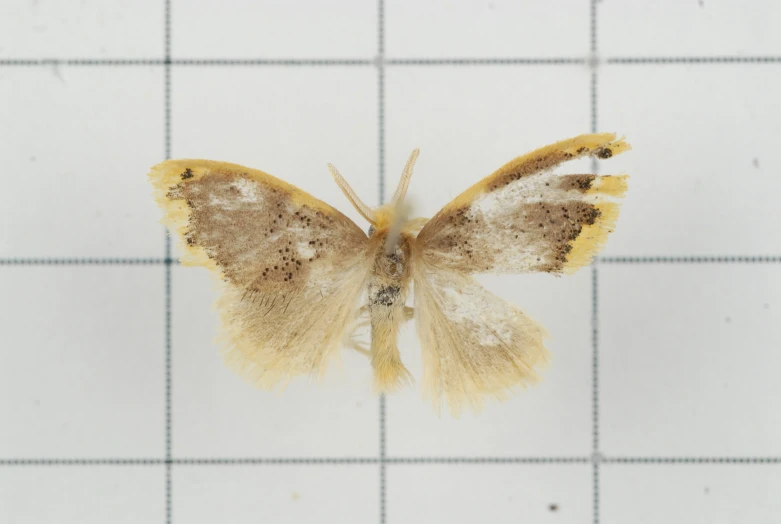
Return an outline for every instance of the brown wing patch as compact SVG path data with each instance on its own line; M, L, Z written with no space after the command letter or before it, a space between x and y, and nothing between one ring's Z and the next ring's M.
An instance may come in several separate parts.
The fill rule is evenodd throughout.
M601 222L605 214L613 213L614 203L593 204L579 200L562 200L564 201L522 204L506 210L498 221L496 215L488 216L478 209L461 209L448 216L448 223L439 227L436 235L424 238L425 244L424 257L429 263L468 273L503 272L561 272L565 270L577 240L585 230L593 235L592 229L585 229Z
M270 287L278 289L295 287L307 278L312 263L340 248L345 239L343 233L349 233L335 218L305 204L293 206L286 191L276 188L264 188L245 175L215 174L180 183L169 191L168 197L173 200L183 200L191 211L185 236L186 244L203 248L207 254L223 271L224 276L228 281L251 289L268 291Z
M340 256L339 251L350 253L364 248L367 238L360 228L336 210L296 188L267 174L237 165L195 160L167 161L155 167L150 175L158 191L157 200L167 212L165 220L179 235L184 246L183 263L203 265L220 271L222 278L236 285L266 292L290 290L306 278L312 264L329 263L327 259Z

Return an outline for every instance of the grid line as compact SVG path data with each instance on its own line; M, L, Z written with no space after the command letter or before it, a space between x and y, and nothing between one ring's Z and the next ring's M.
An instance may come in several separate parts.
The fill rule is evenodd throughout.
M164 268L165 274L165 502L165 524L172 524L172 494L173 484L172 471L172 391L171 387L172 369L172 261L171 236L165 229L165 264ZM171 159L172 135L171 123L172 119L171 64L171 0L164 0L164 50L165 54L164 75L164 155L166 160Z
M597 9L596 0L590 0L590 8L589 13L590 27L589 31L590 43L590 50L592 54L595 54L597 50L597 16L596 11Z
M377 0L377 56L375 62L377 68L378 140L378 202L381 206L384 202L385 186L385 55L385 22L384 13L385 9L384 0ZM387 519L387 482L386 459L386 395L381 394L379 400L379 481L380 497L379 520L380 524L385 524Z
M600 492L599 488L600 484L600 467L599 463L594 463L592 466L592 484L593 482L592 504L593 520L594 524L599 524L600 520Z
M383 463L396 465L439 464L443 465L452 464L502 464L506 465L519 464L572 464L643 465L666 464L689 465L703 464L720 465L738 464L781 465L781 456L753 457L744 456L680 457L603 457L587 456L556 457L512 457L385 457ZM184 457L167 460L162 458L32 458L0 459L0 466L17 467L21 466L40 467L71 466L117 466L204 465L209 466L232 465L280 465L284 464L309 465L325 464L342 465L380 464L381 460L377 457L205 457L198 458Z
M611 458L606 458L602 461L607 464L781 464L781 457L615 457Z
M393 66L452 66L456 65L461 66L488 65L582 65L586 63L586 59L577 57L533 58L524 58L520 57L516 58L461 58L456 57L452 58L406 58L386 59L386 64Z
M595 263L591 267L592 276L592 313L591 317L592 331L592 453L599 453L600 448L599 405L599 334L598 325L599 321L598 310L598 269Z
M380 490L380 523L385 524L387 517L387 472L386 468L389 461L386 456L386 396L382 394L379 400L380 422L380 441L379 454Z
M367 67L372 65L372 60L367 58L343 59L330 59L308 58L294 59L278 58L218 59L180 59L172 60L172 65L179 66L287 66L298 67L345 66L363 66Z
M724 255L702 256L612 256L594 257L599 264L757 264L776 264L781 263L781 255ZM0 258L0 266L35 265L67 266L74 265L158 265L166 264L178 265L179 261L171 257L163 258L152 257L148 258L139 257L115 258L106 257L84 258L32 257L17 257L15 258Z
M367 67L375 65L376 59L366 58L313 58L226 58L143 58L135 59L113 58L72 58L0 59L0 67L80 66L185 66L211 66L215 67L228 66L290 66L294 67L351 66ZM480 57L406 58L388 58L383 61L388 66L464 66L487 65L582 65L597 61L596 54L586 57L551 57L547 58L515 57L498 58ZM781 56L672 56L670 57L607 57L603 62L612 65L744 64L781 64Z
M688 57L613 57L607 59L607 63L613 65L665 64L719 64L776 63L781 63L781 56L723 56L703 57L692 56Z
M726 264L737 263L781 263L781 256L773 255L748 255L744 256L736 255L717 255L715 256L610 256L597 258L600 263L613 264L712 264L724 263Z
M590 121L591 133L597 133L597 107L598 103L597 94L597 73L592 62L592 69L590 77ZM592 166L596 165L597 159L593 159Z
M592 454L591 458L592 468L592 516L594 524L598 524L600 520L600 500L599 461L601 457L599 437L599 365L598 310L598 271L597 266L598 260L596 257L592 263L591 316L592 338L592 368L591 372L592 386ZM598 25L597 14L597 0L590 0L590 45L591 57L589 61L590 73L590 121L592 133L597 133L598 123L598 69L599 61L597 53L597 29ZM595 158L591 160L592 173L598 173L599 165Z
M108 258L104 257L86 258L78 258L34 257L30 258L22 257L17 257L13 258L0 258L0 266L33 265L46 265L59 266L82 265L159 265L169 263L179 263L168 258Z

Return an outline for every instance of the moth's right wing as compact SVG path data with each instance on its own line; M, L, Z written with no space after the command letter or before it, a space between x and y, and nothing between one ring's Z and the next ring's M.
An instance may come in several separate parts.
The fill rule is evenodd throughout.
M329 357L336 353L355 319L370 267L369 244L365 233L347 217L303 191L268 174L238 165L202 160L170 160L152 168L149 177L155 188L155 197L164 214L163 221L180 242L183 264L205 266L223 283L218 308L222 318L221 349L227 364L247 380L259 387L269 388L300 374L319 375L324 371Z

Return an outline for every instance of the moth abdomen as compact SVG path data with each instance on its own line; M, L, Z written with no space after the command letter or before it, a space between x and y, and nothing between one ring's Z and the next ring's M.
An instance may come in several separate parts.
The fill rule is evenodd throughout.
M399 300L401 293L401 287L398 285L389 285L385 286L373 284L369 284L369 302L370 306L384 306L389 307L394 305Z

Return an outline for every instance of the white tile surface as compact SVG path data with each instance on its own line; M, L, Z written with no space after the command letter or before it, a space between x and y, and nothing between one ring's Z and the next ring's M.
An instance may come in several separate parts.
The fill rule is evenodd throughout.
M676 66L618 66L601 70L599 84L599 128L618 131L627 136L634 150L600 165L603 173L629 172L631 179L620 222L605 251L605 255L752 254L778 253L781 242L781 207L766 195L781 193L781 161L774 153L781 134L780 107L771 101L781 89L781 76L760 65L729 65Z
M601 265L599 269L600 388L602 451L608 456L778 456L781 451L781 411L773 399L781 398L781 388L776 371L781 365L781 357L777 349L781 343L781 266L748 265L637 265L625 266Z
M752 2L750 7L739 0L699 0L684 2L673 0L664 0L656 2L623 2L619 0L601 0L597 3L599 11L599 48L605 57L662 56L670 57L691 56L723 56L778 55L781 50L781 34L778 30L778 21L781 16L781 3L769 1Z
M89 0L5 0L0 5L0 58L162 58L164 54L164 4L157 0L141 0L133 2L132 9L115 3Z
M102 524L108 522L124 524L154 522L163 522L165 517L165 472L163 466L103 466L0 467L0 522L18 524L37 524L45 522L92 524Z
M379 484L376 466L354 465L264 465L254 466L242 465L238 466L187 466L176 469L173 478L176 488L173 492L173 510L177 521L192 523L230 522L237 524L262 522L287 523L314 522L329 522L351 524L362 524L379 519Z
M471 523L478 522L515 523L519 521L549 523L582 523L591 521L591 469L589 465L451 465L396 465L388 467L388 524L446 523Z
M82 266L0 267L0 286L4 298L0 302L0 393L0 458L75 457L160 457L164 452L164 300L162 267Z
M422 401L419 384L387 399L387 443L389 456L491 456L496 457L519 456L587 456L591 450L591 271L586 269L573 277L559 279L545 275L479 278L490 291L520 307L526 314L542 323L551 334L547 346L552 355L551 365L542 373L543 381L534 388L519 391L509 400L502 403L489 402L479 416L466 412L458 421L445 414L438 418L429 404ZM421 349L411 324L404 329L399 345L404 363L419 382L421 374Z
M727 465L723 464L671 465L647 465L612 465L601 468L601 521L605 524L619 524L627 522L641 522L651 524L675 522L697 524L725 524L737 522L775 522L781 514L781 465Z
M142 67L47 67L0 68L0 123L0 141L3 145L3 188L0 192L0 257L160 257L163 249L163 228L157 222L159 214L151 197L151 189L145 178L148 169L163 158L163 75L160 68Z
M178 457L277 457L358 456L377 457L379 450L379 425L378 402L371 389L371 369L367 359L353 351L343 351L341 369L335 361L322 384L312 383L305 377L294 380L282 394L257 390L232 373L223 365L213 341L217 334L218 318L211 306L215 299L211 279L203 269L175 267L172 274L173 292L173 436L174 454Z
M538 0L519 2L511 0L466 0L462 1L434 0L423 2L412 0L396 0L386 2L386 51L388 58L517 57L529 58L546 57L582 57L589 44L589 2L571 2L559 4Z
M172 9L178 25L172 36L172 53L175 58L195 57L224 58L330 58L368 59L377 54L377 6L375 2L359 0L340 0L329 2L308 2L304 4L282 0L234 1L229 4L216 0L172 0Z
M163 522L167 492L164 466L10 466L7 458L165 458L165 266L18 265L7 260L34 257L163 257L165 240L144 174L165 155L165 67L12 63L8 60L164 58L166 2L144 1L131 8L112 2L4 1L0 10L0 335L0 522ZM591 2L385 0L382 18L377 2L229 2L172 0L170 44L173 58L361 59L359 66L172 65L170 81L172 156L210 158L257 167L297 185L362 223L326 172L326 161L336 164L367 204L379 203L379 160L384 157L389 195L412 147L422 151L409 192L421 215L429 216L470 185L518 154L591 129L591 69L584 65L398 66L393 58L585 58L590 55ZM777 98L781 83L777 64L619 65L603 60L615 56L779 56L778 3L701 0L655 4L597 0L597 129L625 133L635 150L599 165L604 173L627 171L633 176L622 216L605 255L780 255L779 160L773 154L781 140ZM608 456L779 456L778 382L780 264L599 265L600 451ZM227 371L216 354L212 287L204 270L172 267L171 450L174 458L378 457L381 449L380 412L367 360L349 351L321 386L298 380L281 397L255 390ZM553 360L541 384L475 416L437 419L414 387L387 399L385 450L388 457L586 457L592 452L591 271L571 277L521 276L481 278L487 287L540 320L550 330ZM381 513L379 464L238 465L173 463L171 489L173 522L379 522ZM386 522L592 522L594 488L591 464L390 464L386 472ZM605 464L600 467L600 522L777 522L779 465L691 465ZM410 325L399 340L404 360L419 377L420 351ZM378 50L381 26L386 59L384 92L372 61ZM378 94L384 93L384 141L380 143ZM562 172L590 172L590 161L566 165Z

